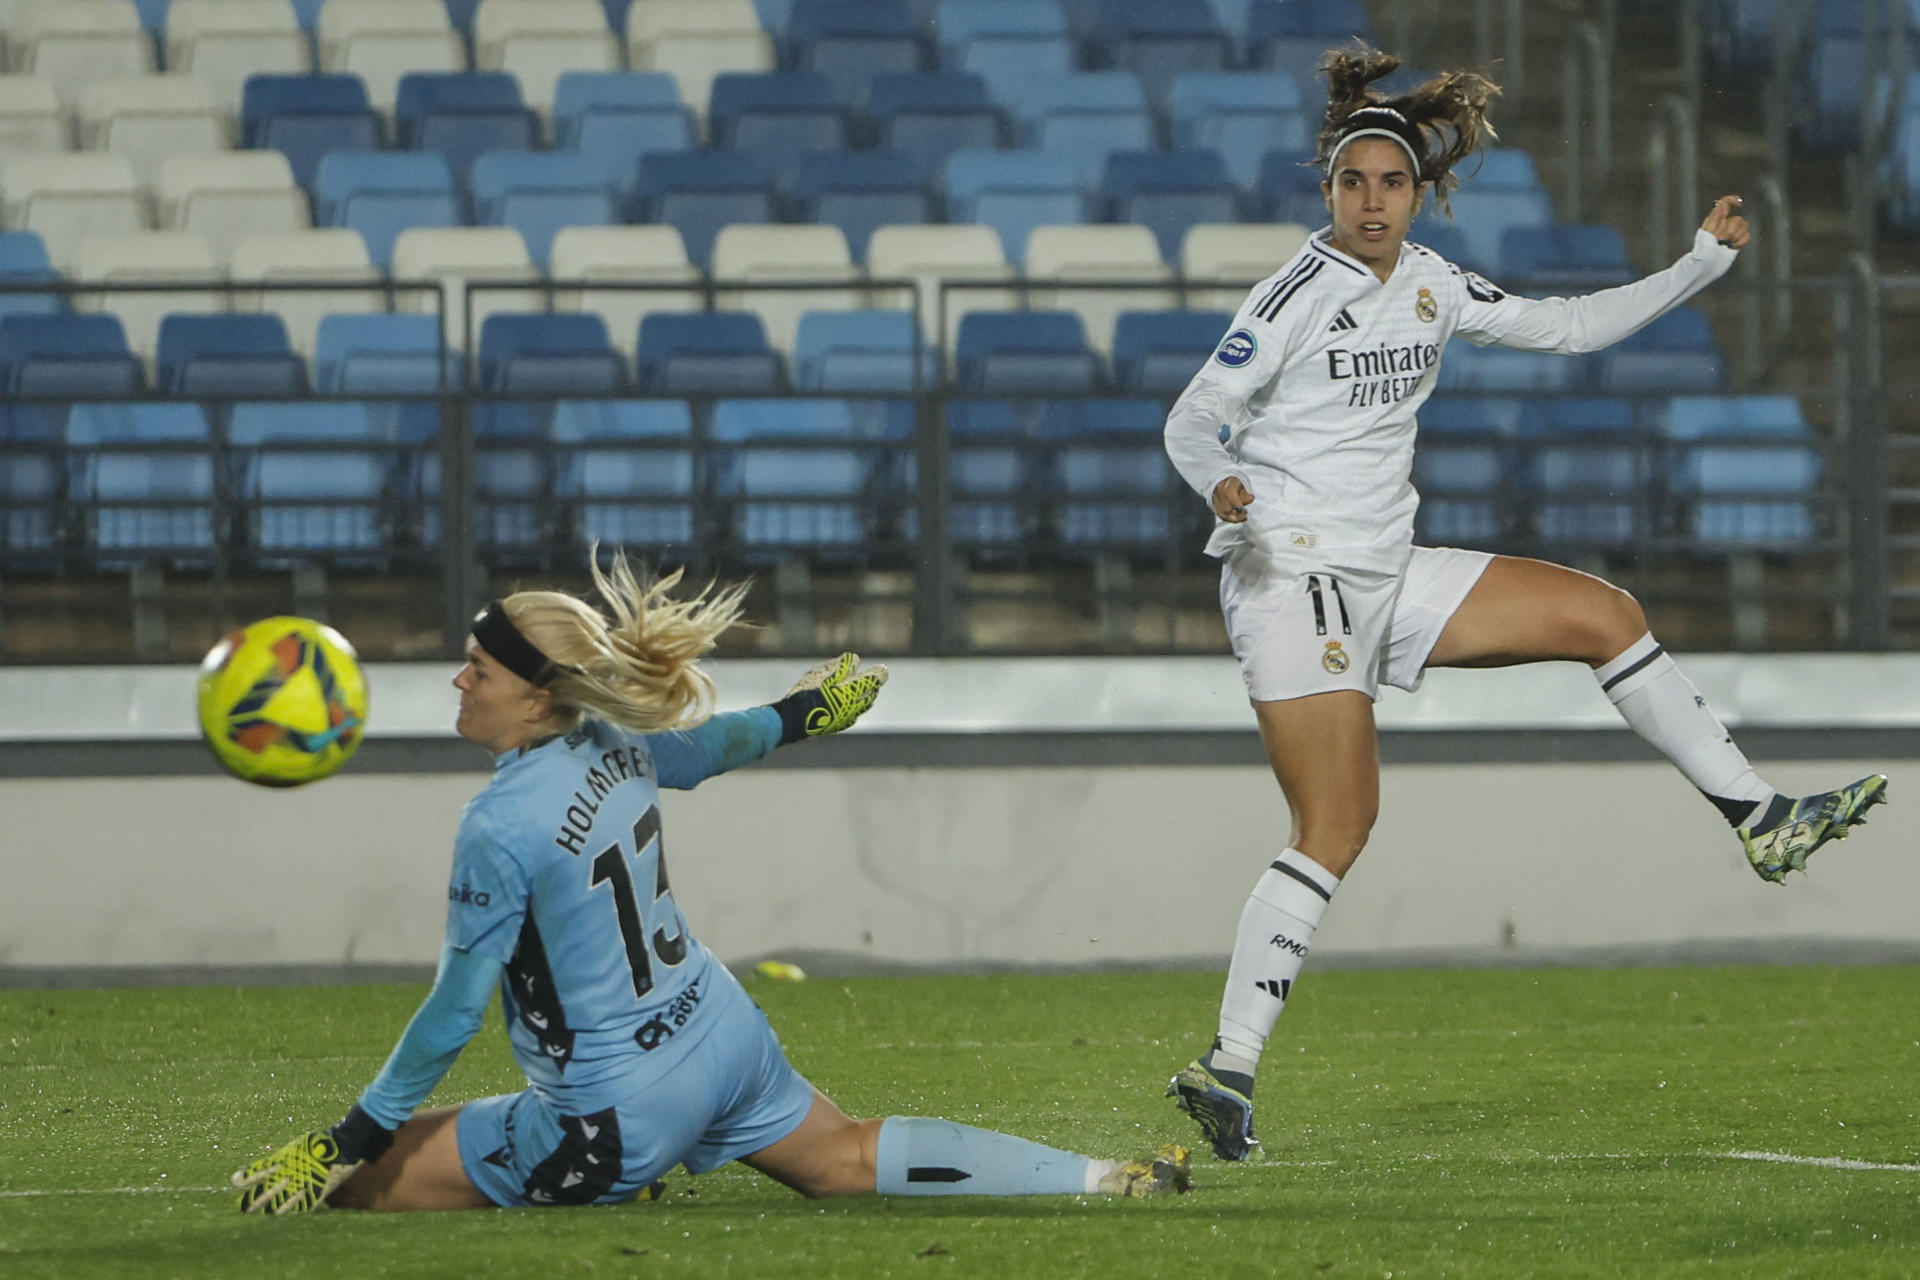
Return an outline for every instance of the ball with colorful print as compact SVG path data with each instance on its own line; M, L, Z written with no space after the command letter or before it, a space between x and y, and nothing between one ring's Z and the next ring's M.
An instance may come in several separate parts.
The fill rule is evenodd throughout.
M352 645L335 629L307 618L283 616L265 619L228 634L203 659L198 687L198 716L204 740L219 763L238 778L264 786L291 787L333 775L355 752L364 736L368 707L367 687Z

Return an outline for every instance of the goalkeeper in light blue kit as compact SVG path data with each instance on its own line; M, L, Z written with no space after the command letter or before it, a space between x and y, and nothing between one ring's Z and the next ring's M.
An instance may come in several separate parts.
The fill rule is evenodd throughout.
M463 812L451 868L447 934L433 987L380 1072L337 1126L303 1135L234 1175L242 1210L287 1213L328 1205L386 1210L615 1203L658 1194L658 1179L677 1162L700 1174L736 1159L809 1196L871 1193L912 1195L1153 1194L1187 1189L1188 1152L1171 1145L1133 1163L1094 1159L998 1133L927 1118L850 1119L789 1065L769 1024L732 975L693 937L671 895L658 802L660 788L685 789L793 742L847 728L874 702L887 675L884 666L860 670L852 653L812 670L778 703L708 718L714 689L698 662L740 617L742 588L672 598L679 574L643 584L617 555L610 573L592 572L612 619L569 594L529 590L492 603L474 619L467 663L453 682L462 694L456 731L494 753L494 778ZM481 1024L496 987L528 1090L415 1114Z

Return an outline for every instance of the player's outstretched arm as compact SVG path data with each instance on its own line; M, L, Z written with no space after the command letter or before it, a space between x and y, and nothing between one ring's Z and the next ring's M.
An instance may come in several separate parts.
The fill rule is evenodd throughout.
M366 1162L377 1160L392 1144L394 1135L355 1104L340 1123L329 1129L302 1134L269 1155L256 1160L232 1176L232 1184L241 1191L238 1207L244 1212L264 1212L278 1215L316 1210Z
M772 704L714 716L695 729L670 731L647 736L661 787L688 790L706 779L756 761L780 747L812 737L838 732L850 726L872 706L888 676L887 667L877 664L861 670L858 654L847 653L807 671L783 697Z

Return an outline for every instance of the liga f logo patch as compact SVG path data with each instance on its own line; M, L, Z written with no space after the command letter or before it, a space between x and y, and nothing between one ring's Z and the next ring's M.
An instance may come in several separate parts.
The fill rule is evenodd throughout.
M1216 354L1218 362L1230 368L1241 368L1253 359L1257 351L1257 341L1248 330L1239 329L1228 335L1223 341Z

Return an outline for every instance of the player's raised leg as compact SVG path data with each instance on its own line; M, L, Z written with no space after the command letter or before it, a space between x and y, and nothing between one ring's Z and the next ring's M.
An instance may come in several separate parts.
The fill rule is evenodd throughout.
M852 1119L816 1089L812 1106L802 1125L784 1138L746 1158L742 1162L811 1198L861 1194L1009 1196L1063 1194L1152 1195L1187 1191L1189 1156L1185 1148L1166 1146L1142 1160L1130 1162L1096 1159L997 1132L941 1120L915 1117Z
M1214 1046L1173 1077L1168 1092L1198 1123L1218 1159L1243 1160L1257 1140L1252 1131L1252 1093L1259 1059L1309 952L1311 940L1337 887L1365 844L1379 808L1377 739L1370 696L1356 690L1338 690L1294 699L1254 702L1266 752L1293 814L1289 845L1259 878L1243 909L1227 974Z
M1712 802L1738 834L1751 864L1762 878L1777 883L1829 840L1843 838L1885 794L1886 778L1876 774L1835 791L1797 798L1782 796L1761 779L1704 698L1647 629L1645 614L1631 595L1592 575L1537 560L1497 555L1449 621L1426 664L1431 667L1493 667L1547 660L1578 660L1592 666L1600 686L1632 729L1669 759Z

